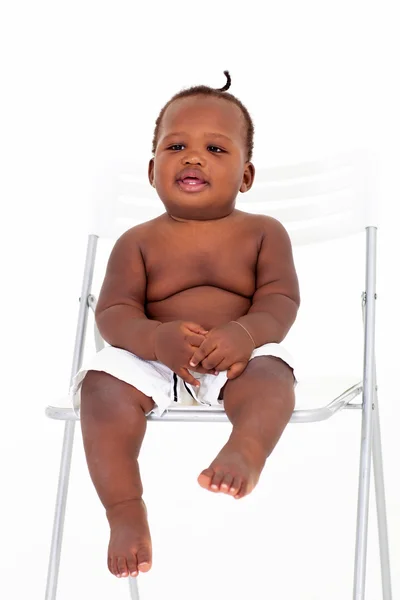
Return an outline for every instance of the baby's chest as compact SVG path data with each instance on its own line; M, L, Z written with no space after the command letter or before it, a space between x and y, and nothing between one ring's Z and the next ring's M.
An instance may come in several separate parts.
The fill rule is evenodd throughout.
M250 298L255 293L256 277L257 249L255 244L238 241L233 244L215 243L211 246L205 243L196 243L184 245L172 243L154 246L151 251L146 253L146 266L148 294L154 297L165 297L182 290L198 286L213 286L222 288Z

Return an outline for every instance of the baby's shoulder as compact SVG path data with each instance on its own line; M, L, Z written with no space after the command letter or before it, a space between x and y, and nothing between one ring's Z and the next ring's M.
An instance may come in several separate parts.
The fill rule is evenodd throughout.
M263 245L267 244L269 248L291 248L291 242L289 234L283 223L274 217L264 214L246 213L246 218L245 219L252 236L258 239L260 249Z
M161 225L161 221L159 217L140 223L132 227L124 232L121 237L130 240L134 240L139 241L149 236L156 235L160 231Z
M266 214L250 213L242 211L238 211L238 213L241 213L241 217L243 221L243 225L255 228L261 232L268 233L269 231L284 230L284 226L280 221L273 217Z
M119 236L113 247L113 254L122 257L126 255L131 256L135 254L142 253L148 244L152 245L157 238L159 228L155 222L156 218L152 220L140 223L128 229Z

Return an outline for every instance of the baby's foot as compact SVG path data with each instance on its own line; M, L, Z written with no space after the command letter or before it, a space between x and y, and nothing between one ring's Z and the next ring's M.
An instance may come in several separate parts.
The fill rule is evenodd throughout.
M231 438L208 468L203 471L198 478L198 482L200 486L213 492L221 492L232 496L236 499L240 499L251 492L257 483L266 460L267 452L263 445L251 438L237 434L231 436Z
M146 507L142 499L135 499L121 503L107 510L107 517L111 528L110 541L108 551L108 567L111 573L118 577L137 576L140 570L142 572L150 571L152 555L151 540L147 517L147 512Z

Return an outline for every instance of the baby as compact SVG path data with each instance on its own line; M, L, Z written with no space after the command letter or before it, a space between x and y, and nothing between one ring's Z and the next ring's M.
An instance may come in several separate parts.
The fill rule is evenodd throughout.
M291 357L280 344L295 321L300 301L298 284L289 236L283 226L274 218L235 209L237 192L246 193L252 186L255 175L252 157L254 127L248 111L238 99L226 91L231 85L228 71L226 85L220 89L199 86L179 92L164 106L156 122L148 176L167 212L122 234L111 252L96 311L96 320L100 333L110 345L96 355L75 377L73 391L75 404L80 410L84 446L90 475L106 512L111 531L107 567L116 577L136 576L151 569L152 547L138 463L139 452L146 428L146 416L153 411L160 415L178 398L178 388L205 405L222 404L233 427L230 438L215 459L198 477L198 483L208 491L223 493L239 499L252 492L267 460L293 413L295 380Z

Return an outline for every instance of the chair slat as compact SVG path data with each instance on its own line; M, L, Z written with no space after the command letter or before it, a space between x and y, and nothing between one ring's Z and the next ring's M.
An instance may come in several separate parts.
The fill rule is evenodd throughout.
M294 245L304 245L308 243L318 243L359 232L372 223L376 215L370 209L376 199L370 189L374 188L372 181L371 156L365 150L339 154L320 161L310 161L295 165L263 168L257 171L254 187L247 193L238 195L236 206L241 210L255 214L267 214L279 220L286 228ZM141 175L127 162L113 164L102 170L95 188L96 200L93 228L96 235L115 238L131 227L155 218L164 213L165 209L154 188L149 185L145 175Z

